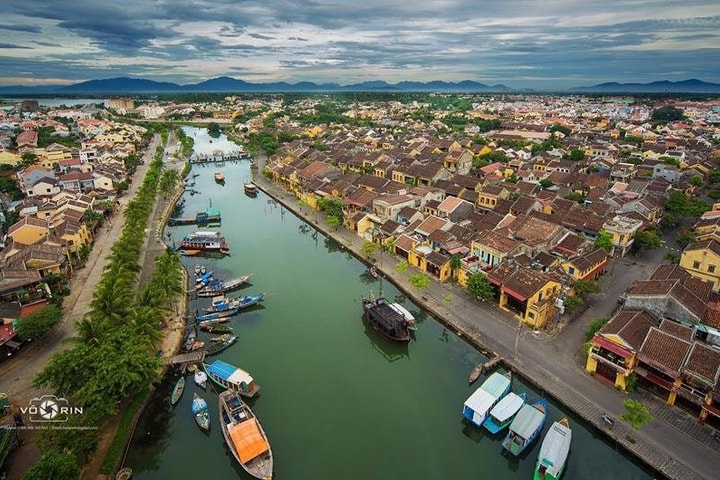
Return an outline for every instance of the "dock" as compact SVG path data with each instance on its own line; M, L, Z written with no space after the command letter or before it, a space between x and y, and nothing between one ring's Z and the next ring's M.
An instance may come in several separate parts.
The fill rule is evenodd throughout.
M172 366L182 371L184 371L189 365L194 364L200 363L204 361L206 354L205 350L196 350L196 351L185 353L180 354L164 359L164 364Z

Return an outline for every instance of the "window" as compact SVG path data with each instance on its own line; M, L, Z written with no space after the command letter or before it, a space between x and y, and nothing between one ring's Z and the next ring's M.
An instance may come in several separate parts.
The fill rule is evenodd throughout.
M715 271L715 265L709 265L708 268L708 272L710 273L714 273Z
M543 295L542 291L541 293L540 291L538 298L538 302L542 301Z
M573 275L575 272L575 268L573 267L568 267L568 274Z
M693 268L695 269L699 269L700 265L700 262L696 261L694 261L693 264Z
M528 316L530 319L534 319L535 318L535 314L533 312L529 312L528 315Z

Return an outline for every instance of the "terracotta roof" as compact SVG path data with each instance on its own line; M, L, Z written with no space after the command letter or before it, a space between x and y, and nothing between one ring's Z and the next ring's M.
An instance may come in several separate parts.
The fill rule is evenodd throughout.
M720 374L720 350L711 347L698 342L694 342L683 372L695 376L699 377L707 382L711 386L716 385Z
M480 236L476 242L480 244L496 250L503 253L509 253L519 246L519 242L493 231L487 231Z
M677 337L688 341L692 341L694 336L694 329L671 320L665 319L661 323L659 327L660 329Z
M712 252L718 256L720 256L720 243L712 239L710 240L701 242L697 242L689 245L685 248L685 251L705 250L706 249Z
M624 309L619 312L607 323L602 327L598 334L617 335L636 351L639 350L651 327L656 327L658 324L657 320L648 312L641 310L626 310Z
M637 282L626 290L628 295L665 295L669 294L671 290L676 283L676 280L650 280L644 281Z
M677 264L667 264L663 265L659 265L652 274L648 280L660 280L677 279L684 280L691 277L688 273Z
M430 216L421 222L419 226L415 228L415 231L419 233L424 235L428 235L438 229L443 229L448 223L447 221L441 218L434 216Z
M407 235L401 235L395 242L395 247L407 252L411 251L414 245L418 243L418 242Z
M669 374L678 375L690 350L692 343L656 328L652 327L648 333L640 349L639 358L644 362Z
M551 278L547 274L537 270L529 269L519 269L503 281L502 285L518 293L527 299L544 287Z
M449 261L449 257L446 256L438 252L433 251L425 255L426 260L433 265L438 267L442 267L446 263Z

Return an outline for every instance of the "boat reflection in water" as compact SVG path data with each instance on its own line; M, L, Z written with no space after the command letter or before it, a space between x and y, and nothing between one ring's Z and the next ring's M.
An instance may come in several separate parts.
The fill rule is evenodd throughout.
M376 351L386 360L391 363L405 358L409 359L409 343L402 343L388 342L384 337L379 334L366 322L364 322L365 327L364 331L369 340L370 345L374 351Z

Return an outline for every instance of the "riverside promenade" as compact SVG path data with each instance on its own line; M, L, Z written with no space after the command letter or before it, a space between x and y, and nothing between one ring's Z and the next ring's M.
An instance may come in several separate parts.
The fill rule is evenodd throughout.
M660 400L644 394L624 394L593 378L585 372L578 358L582 342L582 329L575 329L576 342L568 338L569 330L551 336L524 330L516 353L514 347L518 331L518 321L492 304L479 302L471 298L461 287L432 281L430 287L421 291L411 286L408 276L416 270L411 268L401 274L394 267L399 260L379 251L376 256L379 260L375 265L386 279L390 280L414 302L481 351L503 357L505 365L596 427L608 439L637 457L655 471L659 477L678 479L715 479L720 468L720 443L713 437L712 429L698 425L694 418L676 407L668 407ZM322 214L300 203L296 197L259 175L253 180L258 187L288 209L340 243L359 258L363 239L343 228L335 229L327 225ZM624 411L623 401L628 398L638 398L649 408L655 419L637 431L618 418ZM615 420L611 429L604 420L604 414ZM258 158L258 171L262 172L264 159Z

